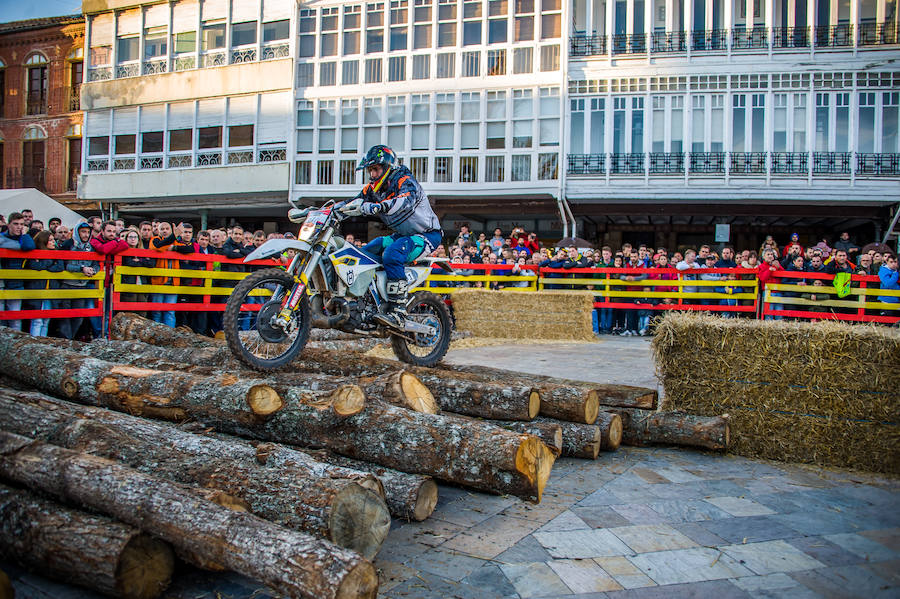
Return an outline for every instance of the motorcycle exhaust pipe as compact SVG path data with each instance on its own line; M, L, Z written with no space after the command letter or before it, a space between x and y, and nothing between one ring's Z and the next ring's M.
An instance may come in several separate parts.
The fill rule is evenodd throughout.
M348 303L344 300L340 300L334 299L329 302L329 309L333 309L336 303L340 313L330 316L325 315L322 308L322 297L316 296L313 301L311 308L312 315L311 320L311 326L314 328L335 328L347 321L350 317Z

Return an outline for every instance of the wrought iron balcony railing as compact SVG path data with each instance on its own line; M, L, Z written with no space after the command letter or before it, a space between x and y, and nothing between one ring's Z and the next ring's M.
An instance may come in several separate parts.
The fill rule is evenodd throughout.
M767 49L769 41L768 30L760 27L756 27L752 29L734 29L732 32L732 50L748 50Z
M567 173L571 175L604 175L606 172L606 153L598 154L570 154L567 158Z
M849 47L853 45L853 24L840 24L829 26L815 26L815 46L818 48L832 48Z
M647 39L645 34L617 34L612 37L612 53L617 55L626 54L641 54L647 52Z
M584 56L603 55L607 54L607 36L598 34L576 34L570 40L570 56Z
M900 27L897 23L863 23L859 25L857 45L864 46L898 44L898 30Z
M691 50L699 52L708 51L725 51L727 48L728 30L724 29L715 29L711 30L696 30L691 32Z
M664 32L653 32L651 35L651 53L670 53L685 52L687 45L687 33L683 31Z
M730 152L730 159L729 172L733 175L764 175L767 171L767 163L766 152Z
M813 175L850 175L852 167L852 153L848 152L813 152Z
M772 174L808 176L809 172L809 156L807 152L772 152L772 157L771 170Z
M894 153L857 153L857 159L856 172L857 176L896 176L900 175L900 154Z
M616 175L643 175L645 172L645 153L615 153L610 155L610 173Z
M725 173L726 161L726 152L690 152L689 157L689 172L692 174L711 174L716 175Z
M802 48L809 48L809 27L782 27L773 29L773 47L777 49Z
M683 174L685 160L683 152L667 153L658 153L654 152L649 154L649 170L650 174Z

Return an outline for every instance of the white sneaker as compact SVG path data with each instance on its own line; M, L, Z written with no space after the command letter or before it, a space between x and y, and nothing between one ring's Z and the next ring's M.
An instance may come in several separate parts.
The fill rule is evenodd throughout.
M646 328L642 329L641 329L639 333L640 336L646 336L649 334L649 330Z

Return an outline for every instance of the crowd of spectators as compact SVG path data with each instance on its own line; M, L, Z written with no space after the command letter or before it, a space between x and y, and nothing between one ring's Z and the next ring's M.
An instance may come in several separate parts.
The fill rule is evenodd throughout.
M657 281L682 280L717 281L716 285L684 285L682 292L710 291L728 296L743 292L739 279L753 278L755 274L714 272L710 269L737 268L754 270L762 291L776 270L837 275L834 286L849 285L847 274L877 275L881 289L900 290L896 255L871 249L864 252L843 232L831 246L825 238L805 248L796 233L781 248L772 236L767 237L758 251L711 245L673 250L625 243L618 250L606 245L598 249L543 243L536 234L517 226L507 236L500 228L476 234L463 224L458 233L436 248L432 256L448 258L457 275L474 277L472 281L432 282L433 287L452 286L503 288L531 286L540 269L552 269L543 276L561 281L544 285L550 289L598 289L606 285L602 280L616 279L636 283L652 279L653 286L630 285L635 291L678 292L678 285L660 285ZM245 230L240 225L196 231L189 222L144 221L128 226L123 219L105 220L93 215L71 229L53 217L46 224L34 218L31 210L22 210L0 218L0 250L60 250L91 253L82 260L67 258L0 258L0 269L72 273L67 278L0 279L0 289L16 290L33 289L86 290L104 283L96 276L104 265L110 269L111 261L98 262L96 254L113 255L133 248L160 253L160 257L124 255L121 264L132 267L207 270L209 260L190 260L191 255L216 255L240 261L270 238L293 238L295 234ZM596 334L647 335L651 324L652 304L677 302L671 298L609 298L630 308L600 308L594 311L594 326ZM166 293L166 287L204 285L204 278L122 274L122 284L148 288L148 292L121 292L121 302L169 304L204 302L204 294ZM97 317L9 319L0 323L36 335L83 339L101 336L102 319ZM221 310L148 310L148 317L172 327L187 326L199 334L215 335L223 330ZM96 301L88 298L51 298L43 300L0 299L0 311L89 309ZM738 306L743 300L729 298L680 300L701 305ZM214 270L241 272L259 267L213 261ZM816 286L831 285L831 280L798 278L782 281ZM835 298L831 293L807 293L802 296L813 301ZM210 303L225 304L228 292L210 294ZM235 286L236 280L215 280L211 286L221 289ZM624 273L590 272L610 268L632 268ZM900 303L897 296L880 296L879 302ZM346 240L360 248L364 242L347 234ZM771 295L789 297L800 293L783 291ZM597 285L585 284L585 279L598 279ZM281 259L286 262L293 258L289 251ZM482 280L487 274L495 275L489 283ZM109 285L111 275L101 279ZM566 279L581 279L568 284Z

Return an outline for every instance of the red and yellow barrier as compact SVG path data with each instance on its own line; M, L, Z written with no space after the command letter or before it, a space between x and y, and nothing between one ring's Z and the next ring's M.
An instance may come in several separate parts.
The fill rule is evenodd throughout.
M764 296L762 315L819 320L823 319L862 322L873 322L889 324L900 322L900 291L879 289L880 278L873 275L852 275L849 293L843 298L839 297L838 290L832 285L836 275L830 274L779 270L772 273L773 278L766 284ZM899 302L893 303L880 301L878 297L897 297ZM822 285L816 285L814 281L821 281Z

